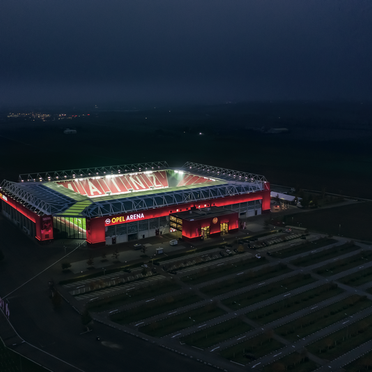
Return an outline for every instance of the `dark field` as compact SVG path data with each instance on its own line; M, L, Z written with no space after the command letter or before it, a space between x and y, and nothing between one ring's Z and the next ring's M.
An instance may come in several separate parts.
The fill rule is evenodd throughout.
M320 209L308 212L309 213L301 213L294 215L294 224L300 223L309 229L333 235L341 235L350 238L368 241L372 241L372 231L370 224L372 213L372 202L362 202L357 204L349 205L326 209ZM286 216L286 221L292 222L292 216Z
M271 183L288 185L321 190L324 186L327 191L340 192L361 197L370 197L369 183L372 179L372 154L370 144L372 138L371 105L356 103L324 103L268 102L207 106L171 107L167 106L126 111L128 107L107 111L91 109L33 109L38 112L77 114L90 112L91 116L69 120L40 122L6 118L7 111L0 114L0 145L7 158L0 166L0 178L16 180L19 173L42 171L165 160L172 166L181 166L186 160L264 174ZM257 130L263 128L288 128L289 132L285 134L267 134ZM77 135L63 135L64 128L77 128Z

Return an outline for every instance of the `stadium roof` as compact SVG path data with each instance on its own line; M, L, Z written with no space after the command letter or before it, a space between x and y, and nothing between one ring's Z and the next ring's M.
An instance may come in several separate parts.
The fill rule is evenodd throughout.
M19 176L20 182L3 181L1 185L2 191L21 203L27 208L37 213L60 216L78 216L91 218L138 211L168 206L219 198L227 196L239 195L264 190L266 180L264 176L189 162L179 169L187 173L203 176L213 177L212 182L208 183L148 190L116 195L107 195L95 198L91 198L85 195L81 195L67 188L57 184L57 181L77 178L136 172L144 172L148 170L162 170L175 171L165 162L155 162L96 168L90 168L49 172L41 172Z
M28 173L19 175L19 182L38 182L63 180L94 176L101 176L117 174L123 174L135 172L141 172L149 170L161 170L170 169L169 165L164 161L157 162L151 162L131 164L98 167L82 168L78 168L67 170L40 172Z

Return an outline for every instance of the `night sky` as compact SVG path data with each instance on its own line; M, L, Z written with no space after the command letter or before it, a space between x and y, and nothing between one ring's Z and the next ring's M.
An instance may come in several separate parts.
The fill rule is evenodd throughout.
M372 2L368 0L129 0L2 0L0 18L0 107L28 104L67 104L139 101L219 102L249 100L372 100Z

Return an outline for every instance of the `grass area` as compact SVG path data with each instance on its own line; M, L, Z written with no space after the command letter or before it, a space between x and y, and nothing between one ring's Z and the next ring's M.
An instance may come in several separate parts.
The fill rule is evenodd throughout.
M132 308L119 313L116 313L110 317L112 321L116 322L120 324L126 324L151 317L162 313L176 309L176 308L185 306L202 300L200 297L193 293L185 293L174 296L170 295L160 300L152 301L144 304L139 307Z
M329 238L322 238L315 241L309 242L305 242L301 244L295 245L288 248L284 249L278 251L270 252L271 257L281 258L285 258L302 253L303 253L323 247L337 242L336 240Z
M90 311L95 312L99 312L104 311L134 302L139 301L157 296L180 289L181 287L177 284L171 281L168 281L160 283L149 284L149 286L140 288L123 293L107 298L100 299L90 302L86 303L86 308Z
M320 330L330 325L371 306L372 302L366 298L366 296L353 295L343 300L335 303L322 309L300 318L275 329L276 333L292 341L302 338Z
M284 346L283 344L273 338L273 331L269 331L254 337L246 341L225 349L220 352L220 355L225 358L243 364L250 362Z
M275 320L300 310L304 308L325 300L342 292L342 290L335 283L328 283L321 286L297 295L283 299L283 300L248 313L246 316L263 324L269 323Z
M315 281L310 274L298 274L281 280L268 285L257 288L236 296L230 297L222 301L223 304L229 307L234 310L240 309L258 302L263 301L276 295L287 292L294 289L311 283Z
M248 324L239 319L235 318L234 319L224 322L214 326L192 334L188 336L181 339L184 342L189 345L192 345L201 348L206 348L223 341L249 331L253 328Z
M259 281L265 280L270 278L284 274L291 271L286 265L282 264L278 264L273 266L268 266L256 271L250 271L246 273L239 275L239 273L233 278L224 281L220 281L216 283L203 287L199 290L205 293L214 296L222 294L249 285L253 284Z
M343 370L347 372L366 372L371 370L372 368L372 351L368 353L357 359L351 363L345 366L343 366Z
M355 323L346 326L342 329L323 338L314 343L307 346L307 350L323 359L332 360L344 354L371 339L372 323L372 315L371 315Z
M359 286L368 282L372 281L372 267L364 269L362 269L352 274L348 275L338 281L351 286Z
M213 280L222 276L233 274L241 271L259 266L269 262L263 257L260 259L255 258L250 258L243 261L231 263L225 263L221 262L217 267L206 268L202 271L194 274L191 274L181 278L183 282L187 283L191 282L191 284L198 284L206 281Z
M352 242L348 242L341 245L337 246L312 254L290 261L293 265L302 266L309 266L340 255L340 254L349 252L360 248Z
M360 203L341 206L332 208L320 209L312 211L311 212L285 216L285 220L287 224L292 224L292 216L295 224L301 223L301 225L308 228L308 229L334 235L335 236L340 234L352 238L368 241L372 241L372 230L370 227L370 219L372 207L372 202L360 202Z
M327 264L319 268L316 272L321 275L326 276L330 276L352 268L356 266L361 265L372 260L372 251L362 251L362 252L347 258L337 260L337 261Z
M140 331L154 337L161 337L166 335L177 331L214 318L222 315L226 313L225 311L220 308L214 303L211 303L205 306L195 309L186 312L181 314L157 321L147 325L139 328Z
M279 360L264 367L263 372L275 372L291 370L298 372L308 372L313 371L319 367L317 364L312 361L307 357L306 352L302 353L294 353L287 355Z

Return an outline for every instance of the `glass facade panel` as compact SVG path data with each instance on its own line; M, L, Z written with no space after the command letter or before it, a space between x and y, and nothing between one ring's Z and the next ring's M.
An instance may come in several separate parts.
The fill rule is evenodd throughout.
M138 232L138 222L131 222L133 223L128 223L127 226L128 230L128 234L132 234Z
M150 219L149 222L149 228L151 229L155 229L159 228L159 220L157 219Z
M127 224L119 224L121 225L116 225L116 234L118 235L122 235L127 234Z
M58 239L59 238L82 239L86 239L86 219L79 217L80 218L72 217L53 217L54 238Z
M106 229L105 235L106 237L110 237L116 235L116 227L118 226L107 226Z
M144 231L148 230L148 220L143 220L145 221L139 221L139 231Z
M166 226L168 225L167 218L168 217L161 217L159 218L160 226Z

